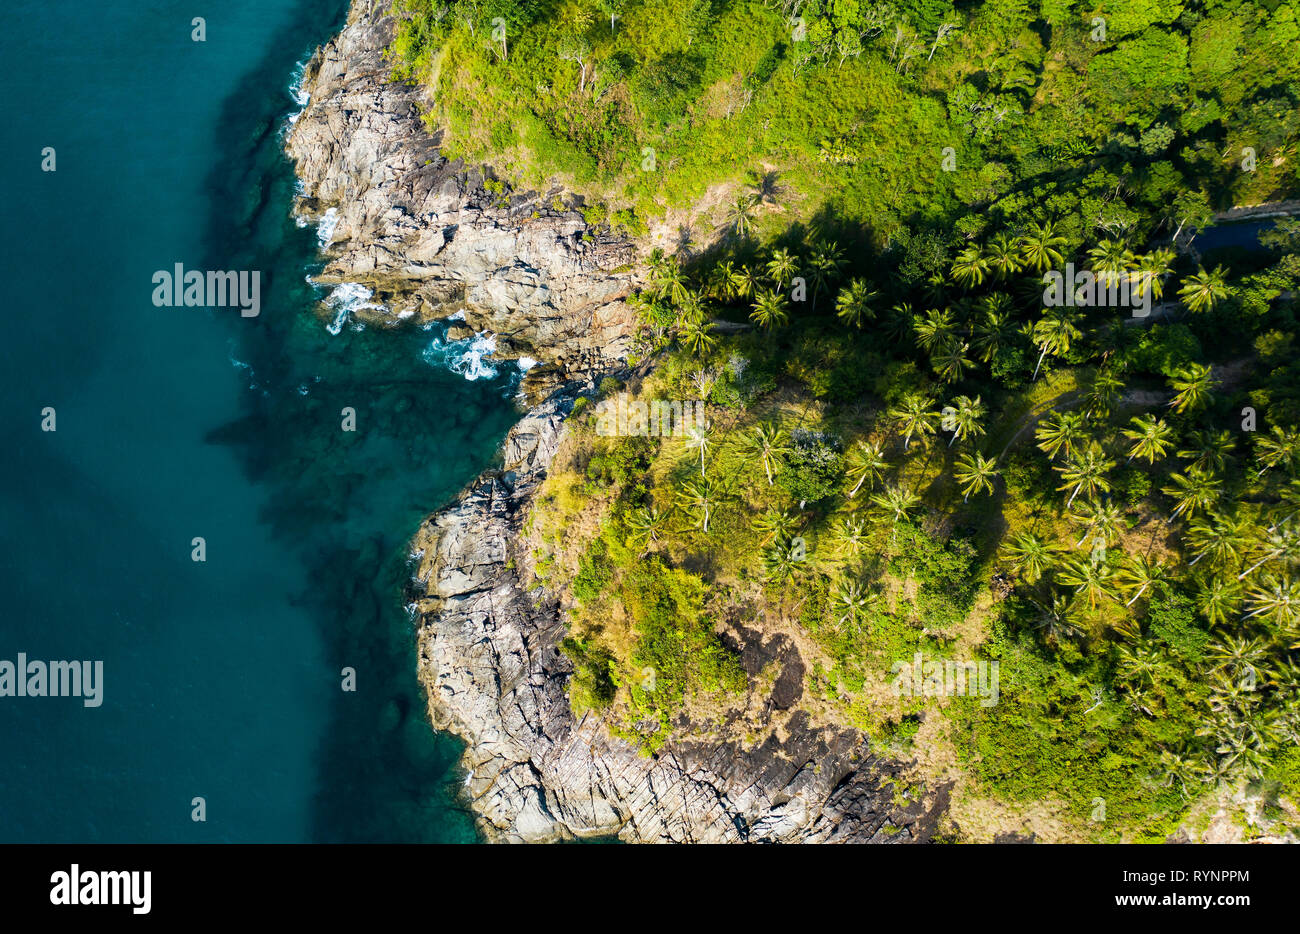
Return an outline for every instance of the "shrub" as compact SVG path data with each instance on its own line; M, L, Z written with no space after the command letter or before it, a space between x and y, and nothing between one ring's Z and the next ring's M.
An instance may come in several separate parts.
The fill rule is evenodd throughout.
M838 443L827 434L799 429L792 433L792 449L777 475L777 481L796 501L814 503L824 499L837 489L843 472L842 458Z
M613 677L614 659L608 651L594 648L585 640L566 638L561 642L561 650L574 663L574 672L570 680L569 691L570 705L575 715L579 716L587 710L602 710L611 705L616 695L617 685Z

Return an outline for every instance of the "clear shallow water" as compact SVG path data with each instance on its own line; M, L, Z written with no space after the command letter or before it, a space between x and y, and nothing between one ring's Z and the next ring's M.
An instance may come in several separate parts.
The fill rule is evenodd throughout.
M297 227L287 213L295 181L279 150L294 65L342 25L345 0L228 0L207 11L207 43L190 40L195 6L167 0L103 4L18 0L1 41L10 111L1 131L7 221L0 261L10 300L0 347L0 418L6 443L0 502L0 658L103 659L104 703L93 710L70 698L0 698L0 841L319 841L473 839L472 823L456 802L458 743L429 729L416 676L412 626L401 606L408 540L421 520L488 464L515 414L510 400L518 369L436 349L442 330L383 332L329 327L309 312L321 294L305 281L316 262L317 230ZM261 315L243 320L234 309L155 308L150 277L178 261L193 269L258 269L262 275ZM339 690L343 666L357 669L358 692ZM44 146L56 147L57 172L39 171ZM39 430L44 406L57 410L57 432ZM190 820L194 796L206 798L207 823ZM194 536L207 539L207 562L190 560ZM358 413L355 434L339 429L345 405Z

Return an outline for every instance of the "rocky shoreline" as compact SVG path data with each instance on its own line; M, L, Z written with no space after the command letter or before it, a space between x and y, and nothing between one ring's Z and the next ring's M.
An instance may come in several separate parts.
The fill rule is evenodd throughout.
M345 30L316 52L303 69L302 91L310 97L287 136L286 149L301 185L294 211L301 221L319 224L328 214L325 269L314 280L322 284L357 283L373 293L357 317L381 325L458 316L462 329L493 334L500 358L533 357L542 363L531 376L534 394L557 386L561 374L593 374L626 357L636 319L624 301L632 289L636 248L629 240L589 230L573 199L557 198L559 191L496 195L486 189L484 170L444 158L419 115L427 101L425 90L394 81L383 51L392 39L394 24L385 2L352 4Z
M894 785L902 766L873 757L866 737L854 729L816 728L798 711L754 745L732 736L715 743L671 743L655 756L642 756L630 743L611 737L597 717L572 715L566 690L572 666L558 648L564 632L561 603L543 587L527 590L524 582L531 559L522 543L529 505L560 442L572 396L561 392L533 410L507 435L502 470L483 475L457 501L425 521L412 545L421 555L415 587L420 624L419 667L434 725L466 738L467 792L490 840L536 842L614 835L628 841L725 842L902 842L930 839L947 800L943 790L930 799L896 803ZM777 649L756 636L740 650L766 659ZM783 667L803 675L796 651Z
M552 193L514 195L505 205L482 188L483 172L444 159L420 118L423 91L391 82L382 53L394 26L382 2L354 4L343 32L314 55L303 76L310 102L294 124L286 145L304 187L296 209L308 221L336 211L322 282L356 282L374 291L373 318L384 323L462 315L465 327L498 335L500 356L531 355L544 363L530 388L536 403L505 439L501 468L479 477L457 500L423 522L412 547L421 556L411 596L419 615L419 676L426 689L432 723L465 738L466 792L488 840L534 842L615 835L626 841L908 842L929 840L946 806L947 789L896 797L903 765L874 757L867 737L857 730L817 725L791 706L802 693L803 662L789 642L742 630L730 634L742 656L756 664L781 661L779 716L756 742L725 734L713 742L669 742L657 755L644 756L591 715L575 719L566 696L571 664L558 649L564 633L562 602L543 587L527 588L531 558L523 537L529 508L563 437L564 421L578 392L625 359L635 320L623 300L633 285L634 244L592 234L577 211L550 211Z

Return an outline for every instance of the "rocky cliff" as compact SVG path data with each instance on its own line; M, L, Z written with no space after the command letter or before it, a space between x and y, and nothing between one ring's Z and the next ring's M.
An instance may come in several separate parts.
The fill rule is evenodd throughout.
M796 649L739 629L733 636L743 657L757 665L780 659L770 727L755 740L721 733L715 742L671 742L653 757L610 735L595 716L573 717L566 692L571 666L558 648L563 635L562 606L545 588L526 589L527 547L521 544L529 506L559 445L574 395L571 384L531 410L505 439L502 469L490 472L421 526L413 547L421 556L412 596L419 614L419 668L433 723L466 739L467 793L489 839L538 842L613 834L630 841L801 841L896 842L929 839L945 802L943 790L915 801L896 800L893 782L901 768L872 756L867 738L855 730L817 726L792 706L802 689L803 666ZM393 30L381 3L354 5L346 30L313 57L303 83L312 100L294 126L287 145L304 185L299 209L314 220L332 208L338 221L329 240L324 282L358 282L375 291L376 317L437 317L461 310L472 328L493 330L510 350L550 361L556 378L590 375L619 361L631 332L632 319L622 302L631 280L614 269L631 258L631 245L597 236L587 240L578 214L547 211L535 195L500 206L482 189L480 174L443 159L420 119L421 91L392 83L381 52Z
M561 192L496 194L486 190L483 170L442 158L437 135L432 136L419 116L427 102L425 89L393 81L390 63L383 57L395 27L386 2L354 3L344 31L314 54L304 69L302 88L310 98L288 133L286 147L302 186L296 209L301 219L321 223L327 264L317 281L326 284L357 283L373 293L356 314L379 322L446 317L459 312L468 328L494 334L499 357L528 355L570 373L597 371L625 357L635 318L622 300L629 294L636 249L628 240L591 231L577 210L554 208L574 200L555 197Z
M510 432L504 445L503 468L478 479L458 500L423 523L413 546L421 555L416 585L420 620L419 667L435 725L467 739L468 792L485 831L491 839L535 842L613 834L630 841L727 842L904 842L929 839L944 808L945 793L896 804L894 786L901 767L872 757L867 739L857 730L815 727L801 711L775 714L770 732L754 744L726 736L714 743L671 743L655 756L643 756L626 741L611 737L595 716L573 717L566 693L571 664L557 649L563 636L562 607L546 588L525 589L523 574L531 559L521 542L529 505L558 446L571 399L562 392L533 410ZM777 690L788 672L803 674L797 653L790 649ZM755 642L740 646L743 654L770 655L771 646Z

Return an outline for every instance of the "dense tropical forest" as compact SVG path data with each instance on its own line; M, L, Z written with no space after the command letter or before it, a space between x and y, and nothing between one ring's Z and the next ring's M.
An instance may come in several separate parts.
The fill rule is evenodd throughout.
M592 221L638 237L649 256L635 303L643 326L631 369L582 399L531 522L534 576L571 597L572 705L595 711L649 754L708 725L761 735L774 671L747 674L724 632L742 627L792 638L808 666L799 705L819 720L861 726L883 754L914 760L920 782L954 781L953 837L991 837L1011 816L1049 839L1159 840L1228 806L1245 835L1300 829L1300 386L1295 343L1300 221L1284 216L1211 241L1224 210L1297 198L1300 180L1300 2L1196 2L696 0L406 3L394 50L406 79L429 82L446 153L490 163L501 191L561 184ZM897 669L920 653L927 659L998 662L999 698L909 695L890 689ZM649 400L703 400L704 419L667 436L607 417Z

